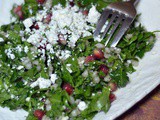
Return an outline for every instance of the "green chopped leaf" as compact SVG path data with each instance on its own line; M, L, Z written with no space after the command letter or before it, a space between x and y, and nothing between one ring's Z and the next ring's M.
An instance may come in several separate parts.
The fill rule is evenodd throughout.
M102 110L106 112L108 111L110 104L109 99L109 95L110 93L109 88L103 88L102 93L97 93L92 99L89 105L88 104L88 108L81 112L83 113L81 114L83 118L89 118L87 117L91 115L92 116L96 114L98 112Z

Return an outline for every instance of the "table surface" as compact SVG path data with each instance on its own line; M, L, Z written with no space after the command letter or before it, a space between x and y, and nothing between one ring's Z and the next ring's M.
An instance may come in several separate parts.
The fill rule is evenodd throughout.
M115 120L160 120L160 84L158 87L142 100L129 110L128 111L118 118Z

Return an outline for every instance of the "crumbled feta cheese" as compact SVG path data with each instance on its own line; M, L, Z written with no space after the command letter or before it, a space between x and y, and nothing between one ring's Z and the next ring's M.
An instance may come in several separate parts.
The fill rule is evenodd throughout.
M86 103L83 101L81 101L80 103L79 101L78 108L80 111L84 111L87 107Z
M94 41L96 41L101 42L102 40L100 36L101 35L94 37Z
M63 60L65 60L71 56L71 52L68 50L65 50L61 51L61 56L58 55L59 58Z
M11 99L15 98L15 95L11 94Z
M24 66L19 66L18 65L17 70L20 70L24 68Z
M15 22L16 21L16 17L11 17L11 22Z
M28 103L30 101L30 97L27 97L26 100Z
M52 49L52 45L51 44L47 44L46 47L47 51L48 50Z
M32 18L28 18L24 20L23 23L26 28L28 28L32 26L33 25L33 21Z
M8 58L13 59L11 60L15 59L15 55L13 54L11 49L6 49L8 50L5 50L6 55L7 53Z
M100 13L97 11L95 6L91 6L93 7L89 10L89 12L88 16L87 21L93 24L96 24L100 16Z
M51 74L51 78L50 79L53 84L55 84L55 81L58 79L57 74Z
M51 81L46 79L40 78L39 79L39 85L40 89L47 88L51 86Z
M38 21L42 21L43 17L43 14L38 13L36 16L36 20Z
M24 52L27 53L29 50L28 46L25 46L24 48Z
M22 46L18 45L16 48L16 49L18 52L22 52Z
M33 14L33 10L31 9L29 9L29 13L32 14Z
M4 42L4 39L2 38L0 38L0 42Z
M10 57L12 60L15 59L15 55L14 54L10 54Z
M41 78L41 77L37 79L38 80L34 82L29 86L32 88L37 87L35 86L39 86L40 90L41 89L47 88L51 86L51 81L47 79Z
M92 23L92 24L96 23L96 18L98 19L99 14L94 6L91 8L90 13L88 18L86 18L86 16L81 13L83 12L78 12L79 10L80 9L76 6L72 7L71 9L69 5L68 5L64 8L60 5L56 5L58 6L53 7L51 12L52 12L53 17L52 15L49 25L47 25L42 22L41 21L46 17L47 13L47 9L42 10L38 12L35 18L39 27L39 29L37 30L33 30L33 32L28 29L33 23L33 18L29 18L24 21L24 25L26 26L26 30L25 31L29 32L31 35L28 39L27 41L32 44L38 47L38 45L42 43L42 41L40 38L41 35L45 35L47 39L48 42L52 45L53 45L57 44L58 38L59 33L64 35L64 38L68 40L68 46L72 48L75 47L75 44L80 37L82 36L84 37L89 36L92 34L88 31L91 30L93 31L95 28L87 24L87 21ZM47 46L47 51L50 47L51 46ZM45 44L41 45L42 46ZM92 22L91 20L92 18ZM94 23L93 21L94 19Z
M33 88L39 85L39 81L37 81L33 82L30 86L32 88Z
M42 118L42 120L52 120L47 116L45 114Z
M67 116L64 117L63 116L61 120L69 120L69 117Z
M72 64L66 64L66 68L71 74L73 72L71 68L70 69L71 65Z
M27 43L28 42L36 46L38 46L40 42L42 37L41 36L41 35L37 33L38 34L29 35L31 36L27 39Z

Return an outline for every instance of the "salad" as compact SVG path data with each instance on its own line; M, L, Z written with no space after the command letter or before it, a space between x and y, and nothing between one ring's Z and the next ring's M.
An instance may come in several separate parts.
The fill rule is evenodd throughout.
M155 36L153 32L148 32L140 25L136 26L134 22L131 27L119 43L115 49L104 45L107 38L101 39L93 38L93 33L95 30L96 24L103 9L109 4L119 0L68 0L25 0L24 4L20 5L14 5L12 11L12 22L7 25L2 25L0 28L0 106L4 107L8 107L12 110L22 108L29 113L25 120L91 120L98 112L102 111L107 112L109 109L111 104L117 97L113 94L118 88L125 87L129 80L128 74L135 72L135 68L138 64L139 59L143 57L145 53L151 50L155 41Z

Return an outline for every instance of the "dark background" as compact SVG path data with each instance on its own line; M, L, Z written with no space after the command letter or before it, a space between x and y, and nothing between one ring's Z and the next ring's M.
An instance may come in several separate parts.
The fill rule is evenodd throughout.
M125 113L116 119L117 120L160 120L160 85L148 95L142 100L129 110Z

